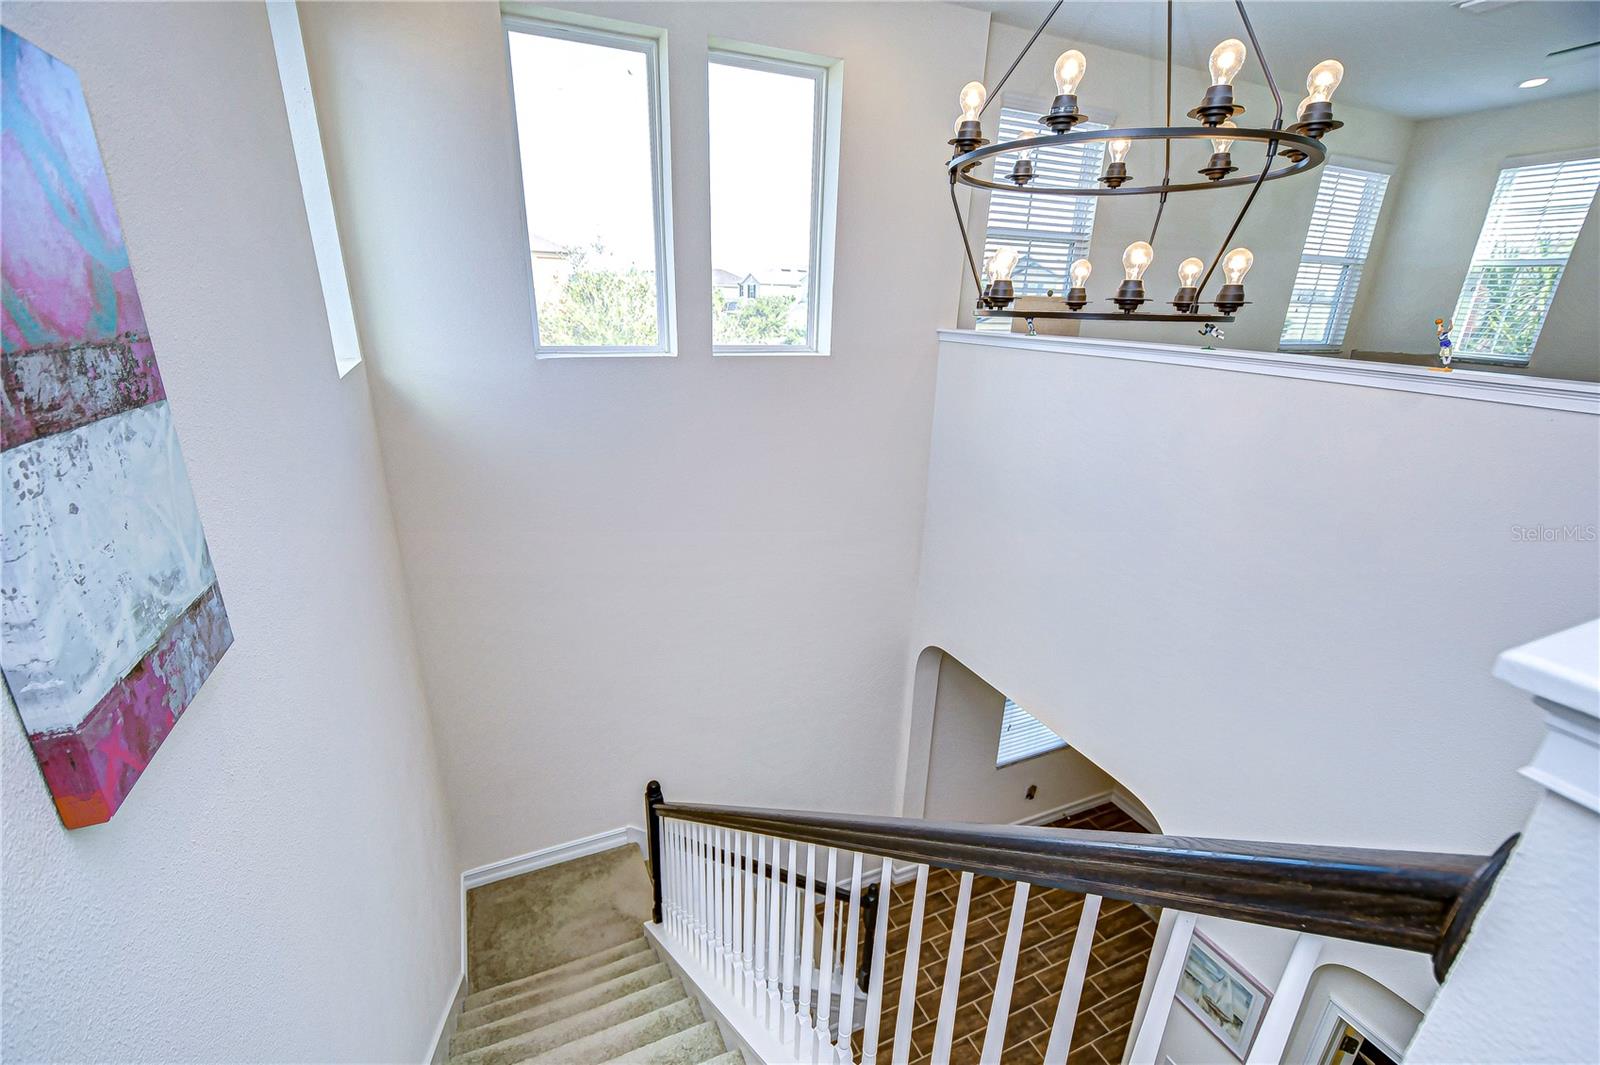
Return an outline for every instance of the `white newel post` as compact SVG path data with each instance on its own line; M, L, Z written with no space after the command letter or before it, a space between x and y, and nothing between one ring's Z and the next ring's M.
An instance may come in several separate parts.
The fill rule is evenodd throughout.
M1495 676L1530 693L1545 715L1547 733L1535 757L1521 772L1545 789L1461 952L1405 1055L1407 1063L1574 1062L1600 1061L1600 862L1600 622L1596 620L1503 653L1495 665Z

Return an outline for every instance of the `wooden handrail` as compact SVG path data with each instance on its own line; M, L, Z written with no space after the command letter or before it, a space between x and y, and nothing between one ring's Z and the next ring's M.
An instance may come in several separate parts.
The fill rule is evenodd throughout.
M1432 957L1435 976L1442 980L1517 838L1513 836L1488 856L1256 842L1020 826L985 825L676 803L657 800L647 804L651 815L758 833L1037 885L1426 953Z

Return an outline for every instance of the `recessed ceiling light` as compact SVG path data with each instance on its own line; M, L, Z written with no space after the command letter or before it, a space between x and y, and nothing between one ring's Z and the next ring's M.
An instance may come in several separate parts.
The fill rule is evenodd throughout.
M1545 77L1537 77L1523 81L1519 84L1519 88L1527 89L1540 87L1548 83L1549 78Z

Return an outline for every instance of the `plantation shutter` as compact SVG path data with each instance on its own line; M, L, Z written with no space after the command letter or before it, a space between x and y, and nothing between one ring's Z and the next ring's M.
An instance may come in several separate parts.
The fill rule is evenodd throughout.
M1600 159L1589 158L1502 169L1455 311L1458 353L1525 360L1530 357L1572 249L1600 184Z
M1280 338L1280 347L1289 349L1333 350L1342 347L1389 178L1387 174L1329 165L1325 165Z
M1020 255L1012 280L1017 295L1063 294L1067 286L1067 270L1074 259L1088 257L1097 197L1043 196L1017 192L991 192L983 262L1000 246L1014 247ZM1042 148L1037 151L1034 183L1053 187L1094 187L1101 172L1104 143ZM1025 132L1042 132L1036 112L1013 107L1001 107L997 137L1003 141L1014 140ZM1007 153L995 159L996 181L1008 176L1019 153ZM1080 122L1074 130L1106 129L1104 123ZM1006 320L994 320L979 327L1009 329Z
M1064 740L1011 700L1007 699L1004 705L1003 719L996 764L998 768L1068 746Z

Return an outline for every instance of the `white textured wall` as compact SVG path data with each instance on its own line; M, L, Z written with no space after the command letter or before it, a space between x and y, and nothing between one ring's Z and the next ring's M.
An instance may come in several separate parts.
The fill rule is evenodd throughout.
M1488 673L1500 650L1592 617L1598 568L1594 543L1521 542L1511 526L1593 523L1600 489L1600 444L1594 416L1360 387L1028 349L944 343L940 356L916 645L941 647L1044 719L1145 802L1171 834L1487 853L1524 823L1534 789L1517 774L1542 734L1537 712ZM1393 952L1353 963L1420 1005L1430 987L1425 958ZM1281 940L1244 959L1271 986L1289 949ZM913 715L911 737L927 727Z
M265 16L260 4L5 5L5 24L75 67L82 78L236 641L111 822L70 833L61 828L9 699L3 710L3 842L0 846L4 1015L0 1054L6 1061L422 1061L459 975L458 887L364 371L337 378Z
M384 454L463 863L471 867L641 819L643 785L659 776L669 796L742 804L890 811L921 524L936 344L931 328L954 317L960 257L940 169L958 87L983 65L986 15L953 6L882 4L606 4L604 15L666 28L680 347L678 357L534 360L502 32L495 4L326 4L309 6L302 17L375 393ZM832 356L712 357L710 339L705 53L707 35L843 58L844 91ZM551 151L548 165L582 164Z
M999 768L995 765L1006 696L952 657L944 656L940 669L929 759L926 806L921 815L927 819L1001 824L1017 822L1110 791L1116 782L1071 747ZM1025 797L1030 784L1039 788L1032 801Z

